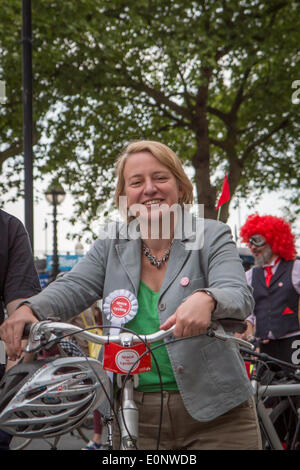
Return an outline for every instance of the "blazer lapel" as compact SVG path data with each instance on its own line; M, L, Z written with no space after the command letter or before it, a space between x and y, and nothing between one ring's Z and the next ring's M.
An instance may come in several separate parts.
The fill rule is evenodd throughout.
M185 244L182 240L174 239L174 241L171 250L171 254L168 263L167 269L164 278L160 293L160 298L178 275L190 254L190 250L186 250Z
M165 292L182 269L191 252L188 246L185 242L193 240L197 231L203 230L202 226L198 226L194 224L194 217L185 211L180 217L176 228L174 241L171 249L171 253L161 289L160 296ZM138 224L134 221L129 224L130 230L126 233L123 226L122 238L126 238L127 240L116 245L116 249L122 266L130 279L134 288L136 297L138 294L141 271L141 238L137 234ZM134 234L134 239L131 239L131 233Z
M191 252L188 245L186 242L194 239L198 229L204 229L194 224L195 220L190 213L183 211L180 215L175 231L175 235L167 268L159 296L161 297L181 271Z
M134 240L130 240L116 245L116 249L122 266L130 279L132 284L134 288L135 294L137 297L140 282L141 262L141 238Z

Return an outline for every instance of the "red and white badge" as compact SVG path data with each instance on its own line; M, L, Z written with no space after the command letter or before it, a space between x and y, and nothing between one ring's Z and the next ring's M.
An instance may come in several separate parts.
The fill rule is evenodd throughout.
M137 299L133 293L127 290L121 289L112 292L106 297L103 306L103 312L113 325L120 326L134 318L138 310L138 304Z
M150 353L146 353L146 346L143 342L129 347L124 347L114 343L106 343L104 346L104 352L103 369L109 371L121 374L136 374L146 372L151 370L151 357Z

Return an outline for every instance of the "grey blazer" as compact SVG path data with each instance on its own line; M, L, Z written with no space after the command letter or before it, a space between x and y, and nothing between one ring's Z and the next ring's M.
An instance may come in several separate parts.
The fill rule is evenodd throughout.
M160 322L163 323L189 295L198 290L208 288L217 301L217 307L213 314L213 320L225 318L245 319L252 311L254 304L251 287L247 284L244 271L228 226L220 222L196 219L188 214L184 215L190 223L174 240L164 280L161 289L157 307ZM131 291L137 298L140 280L141 252L141 241L139 237L121 236L125 225L116 231L117 236L113 239L102 237L95 242L85 257L67 274L48 286L44 291L26 300L26 302L40 319L50 316L59 316L65 321L84 310L97 300L106 297L115 289L125 289ZM235 345L203 335L166 345L178 387L187 410L198 421L209 421L237 406L252 395L252 390L243 361ZM195 238L195 233L201 231L203 226L203 237L199 237L198 248L187 249ZM179 281L186 276L191 282L183 287Z

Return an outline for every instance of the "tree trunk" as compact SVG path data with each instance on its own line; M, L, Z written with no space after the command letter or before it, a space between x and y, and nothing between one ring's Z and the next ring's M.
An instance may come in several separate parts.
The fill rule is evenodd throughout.
M197 146L196 151L192 159L192 164L195 170L195 180L197 192L197 204L204 204L204 218L216 219L217 215L217 211L215 210L216 194L216 188L210 184L210 147L208 131L208 122L205 111L198 114L196 133L196 140Z
M195 180L197 192L197 204L204 204L204 217L208 219L217 219L217 212L215 208L216 204L216 188L210 184L210 179L209 156L209 148L208 139L199 139L197 142L197 150L192 160L193 165L195 169Z

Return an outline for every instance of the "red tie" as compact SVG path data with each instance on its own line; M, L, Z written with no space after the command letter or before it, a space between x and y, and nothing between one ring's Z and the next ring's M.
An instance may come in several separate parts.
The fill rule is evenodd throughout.
M269 287L271 281L272 275L273 277L272 266L265 266L264 268L266 271L266 276L265 278L267 287Z

